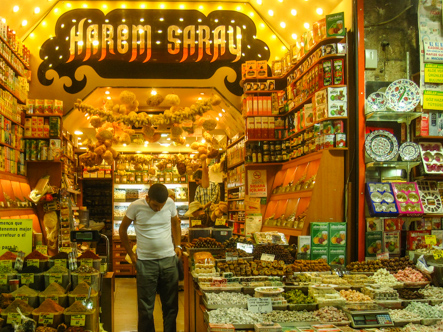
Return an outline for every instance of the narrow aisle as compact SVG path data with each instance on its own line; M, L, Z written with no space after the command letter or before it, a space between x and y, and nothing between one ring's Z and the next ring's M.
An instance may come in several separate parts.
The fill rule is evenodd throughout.
M115 332L120 332L137 331L137 306L136 283L136 278L115 278L114 326ZM154 313L156 332L163 332L163 322L161 308L161 303L158 295L157 295ZM179 311L177 319L177 331L184 331L184 312L183 308L184 302L184 291L179 291Z

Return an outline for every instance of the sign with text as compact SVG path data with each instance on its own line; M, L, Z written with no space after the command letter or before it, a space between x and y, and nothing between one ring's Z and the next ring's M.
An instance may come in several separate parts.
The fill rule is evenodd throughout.
M377 260L382 260L384 259L388 260L389 258L389 252L385 252L383 253L377 254Z
M434 91L424 90L423 93L423 107L424 109L433 110L443 110L443 92L441 91Z
M269 297L264 297L258 298L250 297L252 298L248 298L248 311L254 312L257 313L268 313L272 311L272 299Z
M425 41L423 42L424 50L424 62L437 63L443 63L443 42L433 41Z
M41 314L38 319L38 323L44 325L48 325L53 324L54 318L54 314Z
M201 226L202 225L201 220L191 220L191 227L197 226Z
M241 65L248 60L270 60L270 51L266 43L256 38L257 29L253 20L244 13L227 10L216 10L206 15L197 10L157 9L115 9L107 13L99 9L86 9L82 8L69 11L60 16L54 28L56 34L45 41L40 48L40 56L43 61L37 71L40 84L48 86L54 83L54 79L48 75L48 71L55 71L60 79L66 76L73 84L63 86L66 92L76 94L85 88L88 78L75 75L80 66L91 66L100 77L110 79L210 79L220 67L229 67L237 73L234 83L225 81L226 88L236 95L241 95L242 89L239 83L241 79Z
M32 252L32 219L0 219L0 255L4 254L7 251L17 252L20 251L24 251L26 255Z
M71 326L75 326L77 327L81 326L85 326L86 316L84 315L71 315L70 324Z
M48 255L47 250L47 246L45 245L37 245L36 248L36 250L44 255Z
M425 82L428 83L439 83L439 84L443 83L443 64L437 64L425 63Z
M425 243L428 245L436 245L437 243L436 235L425 235Z
M243 250L248 253L252 253L253 252L253 248L254 248L253 244L250 244L240 243L238 241L237 245L237 249L239 249Z
M35 283L34 282L34 273L23 273L21 274L20 275L20 283L26 285Z
M249 196L252 197L267 197L267 177L266 170L248 170L248 188Z
M260 260L264 261L268 261L273 262L275 257L275 255L271 254L269 254L263 253L261 256Z
M12 268L12 262L14 261L10 260L0 260L0 267L8 267Z
M27 259L26 262L27 266L33 266L39 268L40 264L40 263L39 259Z
M226 261L237 261L238 259L238 253L236 252L226 252L225 257L226 257Z
M224 226L226 224L226 220L222 218L216 218L215 225L216 226Z

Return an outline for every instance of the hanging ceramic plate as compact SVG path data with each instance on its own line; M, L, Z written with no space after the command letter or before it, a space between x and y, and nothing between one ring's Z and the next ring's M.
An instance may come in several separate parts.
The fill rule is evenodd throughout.
M366 152L370 157L376 161L387 161L393 159L397 155L398 151L398 144L397 140L394 135L386 131L382 130L376 130L367 135L365 142L365 146Z
M411 161L417 159L420 153L419 145L413 142L405 142L400 146L399 151L399 153L403 161Z
M368 105L371 112L376 111L384 111L386 108L386 98L384 93L382 92L374 92L367 97L367 105Z
M405 79L401 79L396 81L395 81L389 85L385 93L387 102L387 107L395 111L402 112L407 112L413 110L417 106L420 101L420 89L413 81Z

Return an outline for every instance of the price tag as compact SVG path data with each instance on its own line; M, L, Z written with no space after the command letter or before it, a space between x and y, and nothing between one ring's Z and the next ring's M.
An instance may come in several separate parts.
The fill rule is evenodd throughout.
M433 254L434 258L434 259L438 260L437 259L443 258L443 251L441 250L434 250Z
M275 255L271 254L268 254L264 253L261 255L261 259L259 260L266 261L270 261L270 262L274 261Z
M87 297L85 296L76 296L75 299L75 301L80 301L81 302L85 300L86 300Z
M226 220L222 218L217 218L215 222L215 226L224 226L226 222Z
M58 296L48 296L45 298L49 299L53 300L53 301L58 303Z
M85 322L86 316L84 315L72 315L71 318L70 325L73 326L77 326L77 327L81 326L85 326Z
M26 260L27 267L28 266L34 266L38 268L39 268L40 264L40 261L37 259L30 259Z
M7 275L5 274L0 274L0 285L6 285L8 282Z
M54 266L61 266L66 267L67 265L67 260L65 259L55 259L54 262Z
M252 253L253 251L254 246L252 244L248 244L240 243L238 241L237 245L237 249L240 249L246 251L248 253Z
M84 282L89 283L87 284L91 284L92 276L90 275L78 275L78 281L79 283Z
M272 311L272 300L270 297L254 298L250 297L252 298L248 298L248 311L254 312L257 313L268 313Z
M36 250L44 255L47 255L47 246L43 245L37 245L36 248Z
M22 295L18 295L14 297L16 298L14 299L18 299L23 301L27 303L28 303L28 299L30 299L26 296Z
M12 269L12 262L14 261L10 260L0 260L0 267L11 267Z
M54 282L55 282L61 285L62 283L62 274L60 273L53 273L55 274L50 274L49 277L49 282L50 284Z
M53 324L54 316L54 314L42 314L40 315L39 316L38 323L41 324L45 325L49 325Z
M91 267L93 267L93 259L80 259L82 260L78 260L80 261L80 265L85 265Z
M18 313L8 313L7 318L7 324L12 324L14 321L17 324L21 324L21 315Z
M201 220L191 220L191 227L201 225Z
M434 235L425 235L425 243L428 245L436 245L437 243L436 236Z
M21 284L26 284L26 285L35 283L34 282L34 274L32 273L24 273L20 275L21 279Z
M385 259L389 259L389 254L390 253L387 252L383 253L377 254L377 259L380 260Z
M226 261L237 261L238 259L238 253L236 252L226 252Z
M61 252L71 253L72 252L72 248L70 247L62 247L58 250Z

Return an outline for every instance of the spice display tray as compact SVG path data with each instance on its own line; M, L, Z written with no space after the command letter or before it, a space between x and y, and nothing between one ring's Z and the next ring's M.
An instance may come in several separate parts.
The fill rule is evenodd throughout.
M401 327L411 323L415 324L419 324L421 320L422 319L416 319L412 320L393 320L395 328L396 327Z
M232 324L234 326L235 330L254 330L254 324L243 324L229 323ZM207 326L208 324L209 326L209 315L207 310L205 313L204 311L204 320Z
M443 299L429 299L431 305L437 305L443 303Z
M384 308L395 309L401 308L402 304L402 301L400 300L386 300L380 301L376 300L375 303L384 307Z
M406 306L413 302L418 302L423 303L430 304L431 301L428 299L414 299L412 300L400 299L402 302L402 306L403 306L407 307Z
M397 206L399 215L402 216L409 216L413 217L422 215L424 212L420 197L420 194L418 188L417 183L413 182L393 182L391 183L394 193L395 201Z
M200 283L199 282L199 286L202 291L207 292L222 292L226 291L233 292L241 292L242 288L243 287L239 284L238 283L234 284L226 284L226 286L211 286L203 285Z
M295 311L301 311L305 310L310 311L315 311L317 308L317 303L312 303L310 304L289 304L288 306L288 310Z
M443 174L443 150L441 142L419 142L421 158L423 165L423 171L428 174Z
M420 320L420 324L427 326L432 325L434 325L440 322L443 318L443 317L441 318L432 318L422 319Z
M430 281L427 281L423 282L404 282L404 288L421 288L431 283Z
M371 276L375 274L375 272L350 272L351 275L364 275Z
M243 305L233 304L228 304L220 305L208 304L206 298L203 298L203 303L207 310L213 310L221 308L242 308L247 309L247 304Z

